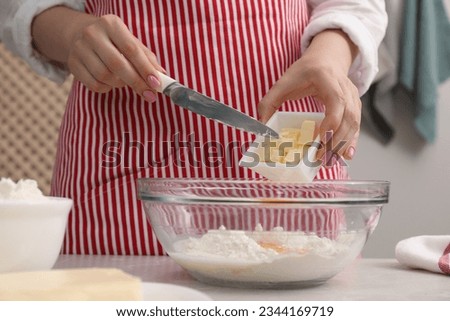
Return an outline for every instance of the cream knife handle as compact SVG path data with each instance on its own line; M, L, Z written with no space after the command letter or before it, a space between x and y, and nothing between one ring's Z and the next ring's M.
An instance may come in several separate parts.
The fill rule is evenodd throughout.
M158 71L157 71L159 79L161 84L159 88L156 89L157 91L161 93L171 84L178 81L175 80L166 75Z

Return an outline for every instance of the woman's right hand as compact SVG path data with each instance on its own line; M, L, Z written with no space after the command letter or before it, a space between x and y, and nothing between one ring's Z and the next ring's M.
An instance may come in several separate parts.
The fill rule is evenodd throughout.
M38 50L51 59L64 63L77 80L81 82L94 91L104 93L114 88L119 88L127 85L148 101L153 103L156 99L155 88L159 87L159 82L156 71L165 72L158 62L156 56L133 35L121 19L114 15L108 15L97 17L64 7L55 7L43 12L38 16L33 24L33 36L35 44ZM61 44L51 43L51 39L39 42L47 33L52 39L63 37L65 41ZM55 34L59 31L52 25L52 21L58 25L61 20L70 21L60 30L61 35ZM53 50L52 46L61 46Z

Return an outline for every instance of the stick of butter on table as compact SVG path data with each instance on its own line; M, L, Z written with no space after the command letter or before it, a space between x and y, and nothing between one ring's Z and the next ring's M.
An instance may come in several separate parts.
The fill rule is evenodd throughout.
M143 300L142 288L140 279L124 272L122 270L111 268L86 268L82 269L65 269L44 271L22 272L0 274L0 300L17 301L26 301L30 300L37 301L67 301L71 300L84 301L114 301Z

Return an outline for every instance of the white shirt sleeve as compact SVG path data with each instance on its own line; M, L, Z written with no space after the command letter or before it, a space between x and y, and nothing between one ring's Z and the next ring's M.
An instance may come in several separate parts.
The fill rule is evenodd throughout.
M360 50L349 71L349 77L359 90L360 95L365 93L374 79L378 71L378 48L385 34L387 23L387 16L384 0L310 0L308 2L311 12L311 17L302 37L302 51L306 49L315 35L327 29L340 29L346 33Z
M84 6L84 0L1 0L0 5L0 39L9 50L23 58L37 73L54 81L59 83L64 81L68 74L67 70L50 62L36 51L32 46L31 25L34 17L50 7L60 5L64 5L73 9L82 11Z

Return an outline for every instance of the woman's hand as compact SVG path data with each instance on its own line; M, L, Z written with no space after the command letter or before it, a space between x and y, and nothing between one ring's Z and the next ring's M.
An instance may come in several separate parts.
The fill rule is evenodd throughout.
M119 88L127 85L150 102L154 102L157 98L153 90L159 86L159 82L156 71L165 72L158 62L155 55L133 35L119 17L112 15L97 17L64 7L54 7L45 11L36 17L32 27L33 38L36 48L44 55L54 61L65 64L74 76L91 90L102 93L107 92L114 88Z
M317 152L317 158L322 159L327 152L325 162L329 164L337 160L337 156L341 156L347 159L352 159L354 154L359 133L361 117L361 103L357 89L348 77L348 70L357 52L357 48L342 31L334 30L327 30L315 36L315 37L301 58L293 64L275 84L261 101L258 107L260 120L266 122L281 105L288 100L296 100L308 96L313 96L325 105L325 117L321 124L319 132L323 147ZM332 142L331 153L329 149Z

